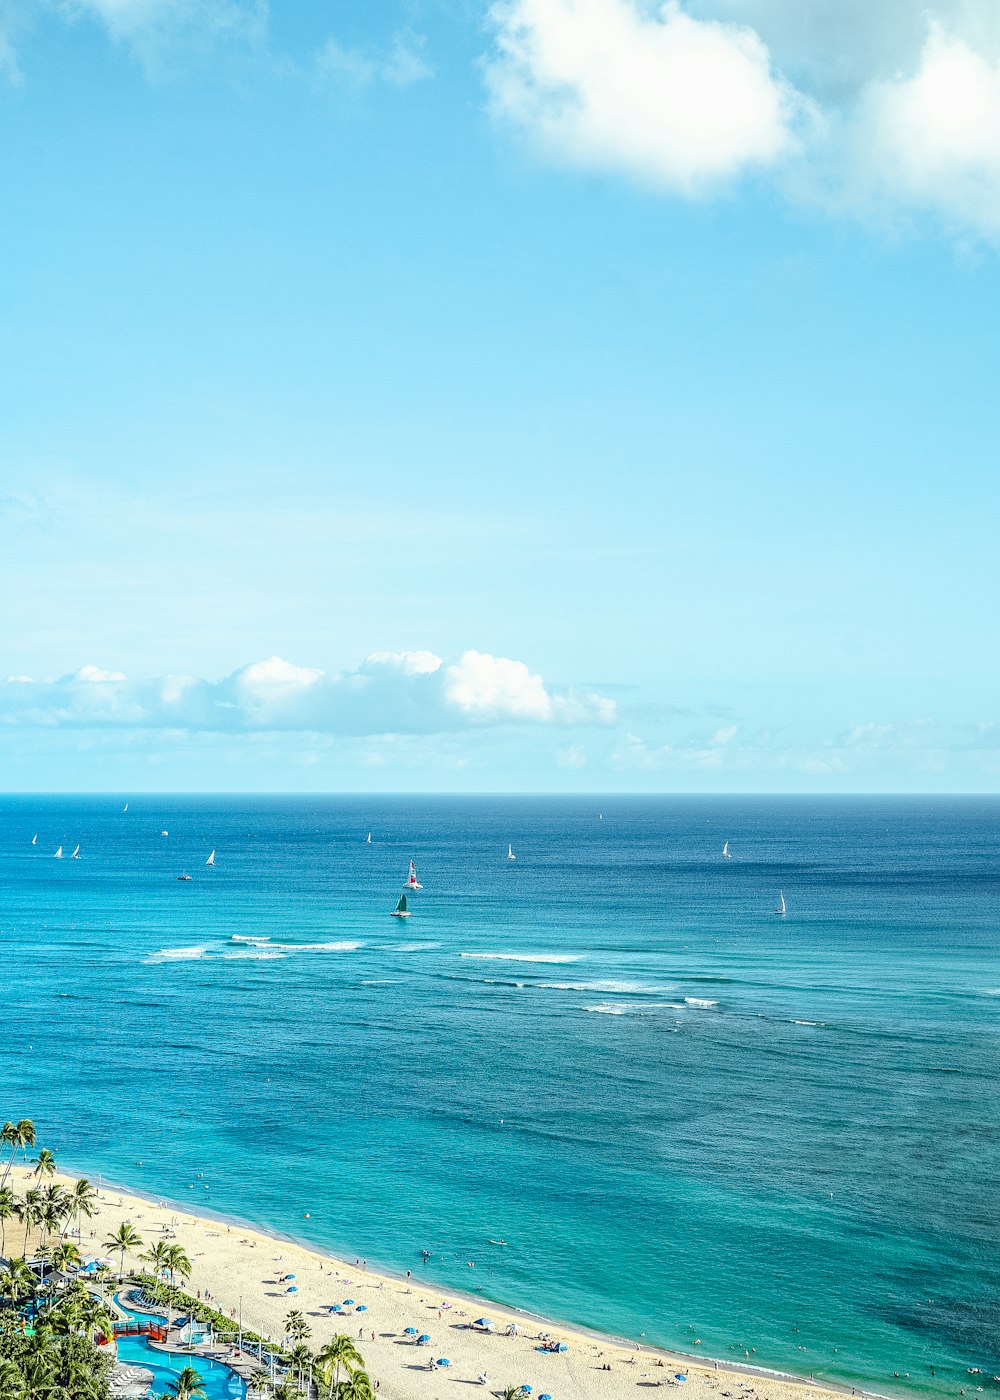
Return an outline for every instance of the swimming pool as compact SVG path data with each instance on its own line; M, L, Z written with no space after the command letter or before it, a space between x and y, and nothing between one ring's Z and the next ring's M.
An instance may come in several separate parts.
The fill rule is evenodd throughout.
M247 1393L246 1384L230 1367L202 1356L163 1350L151 1346L147 1337L141 1335L119 1336L117 1340L118 1359L125 1364L139 1365L153 1372L152 1391L158 1395L164 1394L168 1382L174 1381L184 1366L192 1366L202 1378L206 1400L245 1400ZM115 1301L128 1318L140 1322L163 1322L165 1315L139 1311L123 1302L120 1296L116 1294Z

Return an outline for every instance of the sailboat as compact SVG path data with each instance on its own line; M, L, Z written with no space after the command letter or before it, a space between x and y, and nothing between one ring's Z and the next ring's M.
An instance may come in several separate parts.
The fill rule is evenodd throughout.
M128 810L128 802L126 802L123 808L123 812L127 812Z
M416 876L416 870L415 863L411 860L409 864L409 872L406 887L411 890L418 890L422 888L422 885L418 883Z
M509 843L508 848L507 858L510 862L516 860L516 857L512 849L512 847Z
M391 916L402 918L410 917L412 912L407 909L407 901L405 893L401 893L396 908L391 911Z
M71 859L79 859L80 845L78 844L75 848L71 855Z
M213 849L210 854L206 861L206 866L211 867L215 867L215 849Z
M37 834L35 834L32 839L31 843L34 847L37 843Z
M366 844L372 844L372 835L370 831L367 833Z
M781 916L785 916L787 913L787 907L785 897L783 891L779 891L779 903L775 910L775 913Z
M54 858L63 858L63 849L61 845L60 845L54 854Z
M722 856L725 858L732 858L731 853L729 847L729 841L727 840L724 844L722 851Z

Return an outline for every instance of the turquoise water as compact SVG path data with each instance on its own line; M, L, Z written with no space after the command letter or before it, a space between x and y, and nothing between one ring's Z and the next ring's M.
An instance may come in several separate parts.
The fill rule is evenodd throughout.
M996 1266L1000 1091L1000 802L991 800L787 799L215 799L103 798L5 798L0 809L5 1034L0 1045L0 1116L32 1115L66 1164L189 1205L231 1214L348 1254L575 1321L720 1358L743 1359L874 1388L953 1393L1000 1374L1000 1291ZM411 856L423 884L408 922L388 918ZM50 852L81 842L81 860L54 861ZM789 917L771 912L783 887Z
M141 1366L153 1372L152 1393L158 1395L168 1394L167 1385L175 1380L184 1366L192 1366L201 1377L206 1400L245 1400L247 1392L245 1383L231 1368L205 1357L168 1351L152 1347L143 1335L117 1337L117 1356L122 1363ZM123 1310L133 1319L139 1321L164 1321L163 1315L137 1311L116 1299Z

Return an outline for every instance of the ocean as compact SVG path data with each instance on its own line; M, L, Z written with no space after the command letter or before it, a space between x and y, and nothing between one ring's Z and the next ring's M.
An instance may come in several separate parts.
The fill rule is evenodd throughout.
M1000 1389L1000 1282L997 1259L1000 1109L1000 801L992 799L596 797L592 798L156 797L120 797L7 797L0 801L0 944L3 968L0 1118L30 1116L65 1168L287 1233L305 1242L558 1318L676 1348L890 1392L949 1394ZM421 883L408 921L390 918L412 857Z

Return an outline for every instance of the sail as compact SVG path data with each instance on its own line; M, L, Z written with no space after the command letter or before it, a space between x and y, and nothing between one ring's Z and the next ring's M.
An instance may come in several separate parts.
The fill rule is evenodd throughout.
M54 858L62 858L63 854L63 849L61 845L60 845L54 854Z
M724 857L730 857L729 843L728 840L724 843L722 853Z
M407 909L407 901L405 893L401 894L397 906L397 910L404 913Z
M512 847L509 843L508 848L507 859L512 861L516 859L516 857L512 849Z
M409 872L407 882L407 887L412 890L421 889L422 887L417 880L415 863L411 860L409 864Z
M71 855L71 858L75 859L79 858L80 845L78 844L75 848Z
M128 810L128 802L126 802L123 808L123 812L127 812Z
M37 844L37 834L35 834L32 839L31 843L33 846Z
M782 890L779 894L779 904L775 912L784 916L787 912L787 907L785 897Z
M371 844L372 842L372 836L370 830L367 835L367 844Z
M210 854L206 862L206 866L215 866L215 850L213 849Z

